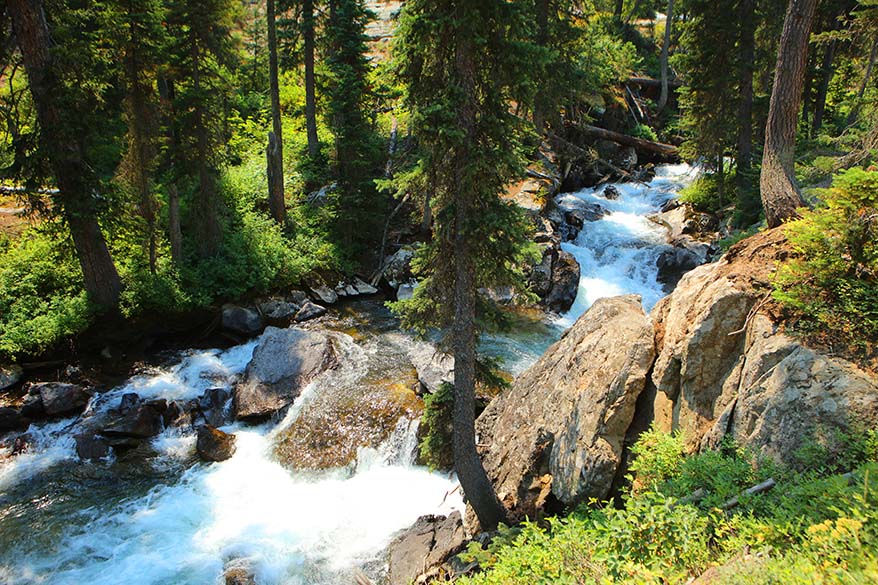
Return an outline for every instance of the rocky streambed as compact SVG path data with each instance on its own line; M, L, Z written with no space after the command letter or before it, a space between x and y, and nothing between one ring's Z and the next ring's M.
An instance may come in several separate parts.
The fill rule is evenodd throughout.
M455 478L416 466L417 419L423 406L417 394L435 390L454 367L428 344L402 332L379 300L356 301L325 311L340 298L372 295L377 289L359 279L334 286L313 282L311 300L300 294L223 310L222 322L230 331L260 336L225 350L191 350L173 355L159 367L147 367L120 385L99 391L86 382L32 385L23 400L0 412L0 422L8 432L0 443L0 583L209 583L232 579L255 579L259 583L350 583L359 570L377 582L409 578L404 555L387 574L387 547L394 535L424 514L451 515L446 524L422 523L422 542L447 542L448 550L429 553L439 560L460 542L463 506ZM691 214L674 212L674 195L692 176L689 166L660 167L652 185L628 184L556 196L534 215L541 225L549 278L546 296L555 316L522 316L517 332L483 339L482 350L501 359L511 374L520 375L598 298L635 292L630 311L652 308L672 285L660 282L670 267L685 272L702 244L686 240ZM406 272L406 253L398 254L384 277L404 296L416 285ZM558 458L552 464L610 477L616 468L592 461ZM579 487L558 482L538 488L535 502L560 501ZM546 473L525 470L537 484ZM544 376L528 372L521 379L542 380ZM647 350L633 364L654 359ZM607 372L620 365L608 357ZM22 417L33 420L26 432ZM619 451L612 441L607 453Z

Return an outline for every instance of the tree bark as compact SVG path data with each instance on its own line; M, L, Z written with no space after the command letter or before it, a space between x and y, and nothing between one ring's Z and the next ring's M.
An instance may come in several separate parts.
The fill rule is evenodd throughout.
M181 266L183 262L183 245L181 225L179 192L175 183L172 181L168 188L168 209L169 237L172 259L177 266Z
M548 43L548 28L549 0L536 0L537 39L536 40L538 46L542 47L546 47ZM533 123L538 134L542 135L545 127L546 111L546 105L539 96L533 103ZM522 105L517 103L516 108Z
M9 0L6 5L12 20L14 34L22 55L41 130L40 140L47 151L59 190L62 214L69 227L83 275L85 288L91 300L106 307L117 306L122 284L97 220L92 194L93 185L88 182L91 173L83 151L81 131L68 121L75 117L75 113L61 110L71 104L62 105L63 90L49 50L52 43L41 0ZM75 104L82 107L86 104Z
M221 238L221 230L217 213L217 202L216 183L213 170L210 163L210 143L209 132L203 103L199 103L194 106L193 128L196 138L197 164L199 185L196 195L196 208L192 213L195 218L194 224L197 250L202 258L214 256L218 251ZM197 43L192 41L191 50L193 77L193 88L196 95L201 96L201 85L200 72L201 54Z
M499 500L486 473L477 450L475 438L475 382L477 341L475 268L473 244L467 224L473 220L472 195L467 188L466 167L471 162L468 150L474 142L466 140L453 165L458 178L453 188L454 222L453 240L454 264L454 316L452 326L452 344L454 360L453 451L456 469L465 495L478 518L482 530L492 530L507 518L506 510ZM459 127L469 136L473 136L477 123L475 68L476 55L470 39L460 39L456 48L455 65L457 80L466 98L458 113Z
M668 75L669 45L670 47L673 16L674 4L674 0L668 0L664 40L661 53L661 91L657 107L660 113L665 107L669 98Z
M740 54L739 91L740 99L737 116L737 131L736 181L739 200L750 190L750 180L749 176L752 160L752 134L753 78L753 65L755 53L755 20L754 16L755 0L741 0L739 7L740 27Z
M771 96L760 180L761 196L768 226L775 227L788 219L798 217L797 209L805 204L796 182L794 164L796 126L803 82L807 61L809 36L817 0L790 0L779 45L775 71L775 78Z
M590 125L578 125L577 128L585 134L592 137L611 141L643 151L669 158L675 158L678 154L678 148L672 145L642 139L619 133Z
M286 218L286 211L284 193L283 154L283 141L279 94L277 43L275 0L267 0L267 16L269 63L269 87L273 134L276 143L272 146L272 134L269 134L268 148L269 206L273 217L279 224L284 225Z
M306 105L305 110L307 139L309 156L313 159L319 155L320 146L317 132L316 111L315 90L314 25L313 0L303 0L303 10L302 15L304 62L305 76L305 89Z
M828 89L832 77L833 71L832 65L834 60L837 42L834 38L828 44L825 51L820 74L820 81L815 100L813 118L811 131L812 135L816 135L822 127Z

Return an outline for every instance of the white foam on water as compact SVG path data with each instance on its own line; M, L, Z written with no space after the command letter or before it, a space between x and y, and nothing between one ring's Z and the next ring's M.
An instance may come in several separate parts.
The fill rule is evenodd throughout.
M661 252L667 248L667 232L665 228L648 219L649 215L658 212L666 201L674 197L683 187L694 179L696 170L688 164L657 166L655 179L647 185L635 183L614 184L619 193L618 199L608 199L602 195L606 186L586 189L565 195L601 205L609 214L594 222L586 222L575 241L562 244L562 249L572 254L580 264L581 275L577 297L569 310L558 318L557 323L568 328L599 298L628 294L640 294L645 310L649 310L666 294L662 286L657 282L658 270L656 263Z
M22 544L0 553L0 583L109 584L219 583L228 564L245 565L261 584L350 583L355 567L382 565L381 556L393 535L426 513L446 514L464 507L456 478L413 465L417 436L417 421L400 420L390 438L377 449L360 449L355 467L317 474L291 471L276 461L272 451L277 434L291 423L314 395L335 384L352 384L366 371L369 354L345 336L336 335L336 346L342 356L341 367L307 386L281 423L250 427L235 423L223 429L238 436L235 456L223 463L195 464L169 485L156 485L144 496L126 500L108 509L87 508L71 514L51 550L33 550ZM111 392L112 396L89 408L113 408L123 393L135 391L145 397L183 399L199 396L208 386L227 385L245 368L256 344L252 342L226 352L200 351L188 356L175 366L133 379ZM72 419L42 426L45 444L36 441L33 455L15 457L13 466L0 467L0 480L20 481L30 461L36 474L64 458L75 459ZM193 457L195 437L191 431L170 428L151 441L157 467Z

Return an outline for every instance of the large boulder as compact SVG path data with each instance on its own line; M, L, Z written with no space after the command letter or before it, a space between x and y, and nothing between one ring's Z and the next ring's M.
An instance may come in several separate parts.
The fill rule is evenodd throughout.
M529 271L528 278L528 283L534 294L541 298L545 298L550 292L552 288L552 271L553 263L557 257L557 247L551 243L538 243L541 250L540 261L532 266Z
M384 259L384 272L383 277L391 287L396 288L400 285L407 282L413 278L411 267L411 263L415 254L414 250L407 248L402 248Z
M645 386L654 355L653 325L644 313L638 295L599 299L557 343L547 350L541 359L514 382L512 387L492 402L477 421L478 444L485 446L482 455L486 470L500 498L515 520L531 517L552 497L564 504L575 504L591 497L604 498L609 492L622 455L623 440L632 421L636 402Z
M269 324L285 326L292 322L293 318L300 308L302 303L280 297L272 297L258 302L258 308L263 317Z
M269 326L262 335L245 372L243 381L237 385L234 391L234 411L237 419L259 421L290 405L299 395L304 387L322 372L335 366L337 359L330 337L325 334L296 328L280 329Z
M37 398L45 416L52 418L81 412L86 406L92 394L81 386L73 384L56 382L33 383L29 389L28 395ZM32 399L31 403L38 402Z
M75 435L75 446L77 454L82 461L92 461L105 458L110 455L111 449L110 445L105 439L87 432Z
M442 384L453 382L454 368L454 361L453 357L436 349L432 344L425 342L417 342L407 352L408 356L416 370L420 387L422 393L436 393Z
M316 318L325 314L328 310L324 307L316 304L306 300L295 315L295 322L302 322Z
M236 435L227 433L208 425L200 426L197 432L196 446L196 450L200 458L205 461L218 462L224 461L232 457L236 450Z
M16 364L6 365L0 364L0 390L4 390L18 383L22 378L24 374L23 369Z
M237 333L248 335L254 335L260 332L264 325L263 319L259 312L253 308L244 307L233 305L223 305L221 312L221 324L224 329Z
M660 428L682 430L694 447L731 401L737 384L746 339L745 328L751 309L770 293L770 276L777 262L789 254L781 230L773 230L741 243L731 249L719 262L698 267L684 276L673 293L658 303L651 313L655 323L658 354L651 378L657 389L654 410L655 419Z
M770 279L775 266L791 253L780 228L753 236L733 247L719 262L702 266L685 275L674 292L653 309L659 351L652 376L657 391L653 405L655 424L660 430L682 430L691 449L714 447L726 436L787 464L796 464L794 454L801 445L824 434L878 426L878 379L845 360L821 354L786 334L770 310Z
M464 542L464 532L460 512L454 512L447 516L421 516L414 525L398 534L391 543L389 549L389 585L409 585L433 568L438 566L462 549Z
M568 310L574 302L578 293L580 278L580 266L574 255L560 249L552 267L552 278L551 289L544 299L544 304L552 310L560 313Z

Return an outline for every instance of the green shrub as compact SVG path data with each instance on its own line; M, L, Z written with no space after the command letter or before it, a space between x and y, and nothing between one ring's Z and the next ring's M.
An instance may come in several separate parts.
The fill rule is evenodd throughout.
M813 210L803 210L801 219L786 224L786 235L799 256L779 267L774 280L774 298L803 316L806 328L835 336L861 350L870 351L878 336L878 172L853 168L836 175L831 188L820 190L821 205Z
M7 248L0 257L0 354L12 355L45 351L57 345L61 340L86 328L91 320L91 314L83 287L80 269L66 241L60 239L48 227L29 230Z
M451 384L443 383L436 393L428 393L424 398L424 409L421 420L422 437L419 444L420 461L432 470L448 470L453 468L454 462L452 444L453 421L452 416L454 388Z
M878 575L878 463L860 463L853 474L824 475L831 462L815 455L814 470L803 473L787 470L729 443L720 449L686 456L682 437L651 430L643 434L633 449L632 475L639 487L623 497L624 507L582 507L566 518L551 518L541 523L524 523L517 534L514 529L504 529L496 542L483 549L473 544L462 556L463 560L479 562L484 572L457 581L464 585L624 583L685 583L715 565L715 584L798 583L873 583ZM848 461L864 461L874 457L875 433L851 433L844 443L849 446ZM778 480L778 487L766 493L740 499L740 505L728 512L719 509L721 502L769 476ZM679 500L699 489L706 490L707 498L689 504ZM837 457L827 451L825 457Z
M707 213L716 213L734 201L735 195L733 174L727 173L722 176L722 184L720 175L716 173L704 173L680 192L679 199L684 202L691 204L696 210Z
M636 125L630 133L631 136L648 140L657 142L658 138L653 128L645 124L640 123Z

